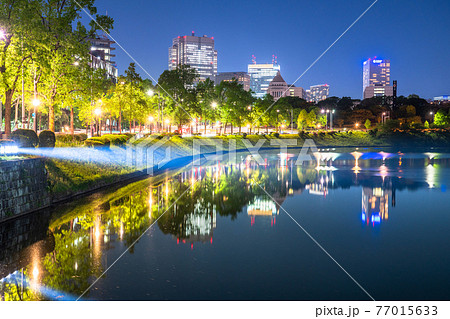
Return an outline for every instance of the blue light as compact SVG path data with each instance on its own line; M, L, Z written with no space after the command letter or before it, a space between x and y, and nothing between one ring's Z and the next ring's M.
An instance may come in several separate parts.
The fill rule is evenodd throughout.
M364 211L361 216L362 221L365 222L366 221L366 217L364 213Z
M381 219L379 213L375 214L374 213L371 217L371 222L374 223L380 223L381 221Z

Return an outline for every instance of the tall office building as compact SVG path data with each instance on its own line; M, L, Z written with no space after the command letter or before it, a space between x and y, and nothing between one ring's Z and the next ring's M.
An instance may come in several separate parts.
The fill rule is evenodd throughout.
M89 55L91 59L90 66L95 69L102 69L106 71L106 76L110 79L115 83L117 82L118 74L118 70L116 66L114 61L111 60L111 57L115 57L115 55L111 53L115 48L110 46L116 42L110 40L105 36L98 36L98 37L90 39L89 40L91 46Z
M370 58L363 62L363 98L370 98L376 96L393 96L393 88L390 84L390 60L376 59L377 58L372 59Z
M280 65L272 63L270 64L258 64L254 63L248 65L248 73L250 76L250 88L253 92L253 96L257 98L262 98L268 93L267 91L270 83L274 78L280 70Z
M208 78L214 81L214 79L217 73L217 52L214 48L214 38L204 35L201 37L197 37L193 31L191 36L179 36L173 39L173 43L169 50L169 70L175 70L179 64L188 65L193 68L196 69L199 74L199 80L202 81Z
M230 81L235 80L239 83L242 84L245 90L248 91L250 90L250 76L245 72L221 72L216 75L215 80L215 85L219 84L223 81Z
M329 88L330 88L328 84L320 84L322 85L318 85L310 86L310 89L308 93L308 97L310 102L314 102L316 103L323 100L327 99L329 95Z

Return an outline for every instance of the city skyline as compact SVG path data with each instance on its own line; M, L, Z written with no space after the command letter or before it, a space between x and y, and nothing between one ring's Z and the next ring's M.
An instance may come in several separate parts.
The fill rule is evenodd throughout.
M371 57L389 58L395 67L391 76L399 82L399 95L417 94L426 98L448 94L449 83L446 76L450 71L450 64L444 56L436 53L450 49L450 44L443 41L441 35L450 32L450 27L445 22L446 12L450 12L450 4L433 2L411 4L401 1L390 3L380 1L346 34L336 44L329 52L298 81L293 83L323 51L370 5L372 1L351 1L344 2L320 1L313 4L305 2L292 3L290 12L271 10L271 2L247 3L233 2L227 5L212 3L201 5L182 3L156 3L151 5L144 3L125 4L115 0L100 0L98 4L99 12L108 12L115 20L115 29L110 33L156 80L167 67L167 49L174 37L194 31L198 34L206 34L215 38L215 46L219 53L218 62L218 72L245 71L252 55L256 56L257 63L270 62L273 53L277 55L286 81L305 88L320 83L328 83L332 88L330 95L361 98L361 80L363 61ZM116 51L119 72L123 73L131 60L119 47ZM425 15L435 17L434 23L424 26L420 23ZM258 13L243 20L242 14L258 6ZM277 23L280 28L289 28L290 32L279 34L276 28L271 28L270 23ZM130 22L130 16L134 16L133 21L141 20L140 29ZM226 23L234 19L243 22L237 25ZM157 12L170 12L169 16L162 16ZM323 22L317 25L317 18ZM372 29L375 23L378 30ZM313 16L312 12L321 12Z

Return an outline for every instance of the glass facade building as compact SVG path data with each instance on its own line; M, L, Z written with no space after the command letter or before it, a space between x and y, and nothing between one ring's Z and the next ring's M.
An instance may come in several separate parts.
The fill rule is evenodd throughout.
M374 96L381 96L390 94L392 90L386 87L390 87L390 60L378 59L374 58L374 59L369 58L369 59L363 62L363 98L370 98Z
M217 73L217 52L214 48L214 38L204 35L201 37L197 37L193 32L191 36L179 36L173 39L173 43L169 50L169 59L168 64L169 70L175 70L179 64L188 65L193 68L196 69L200 76L198 80L202 81L208 78L214 81L214 79Z
M262 98L268 93L267 91L270 83L274 78L280 70L280 66L276 64L248 64L248 73L250 77L250 88L253 92L253 96L257 98Z

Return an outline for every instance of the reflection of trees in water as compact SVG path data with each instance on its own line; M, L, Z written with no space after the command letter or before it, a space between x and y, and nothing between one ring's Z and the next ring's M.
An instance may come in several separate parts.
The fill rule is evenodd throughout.
M405 178L387 177L383 179L370 173L362 172L356 175L351 171L321 172L314 167L291 165L291 159L282 167L271 163L261 166L249 161L235 165L215 165L191 170L150 185L148 181L142 181L121 189L94 204L82 205L67 213L68 217L59 219L57 224L51 227L54 236L55 248L42 259L42 284L63 293L79 295L98 277L107 266L106 261L101 259L105 250L113 248L118 241L128 248L158 217L157 225L162 232L190 242L201 241L211 238L215 225L216 214L235 219L244 207L258 198L266 204L274 199L277 204L281 204L286 197L304 189L308 185L321 182L324 177L334 176L326 186L330 188L346 188L351 186L380 187L389 181L393 188L401 188L416 189L426 187L427 183ZM0 291L4 299L23 300L45 298L12 282L0 283ZM32 265L24 269L24 273L32 274ZM262 206L256 207L261 210L271 205ZM258 185L265 188L264 192ZM271 195L270 199L265 191Z

